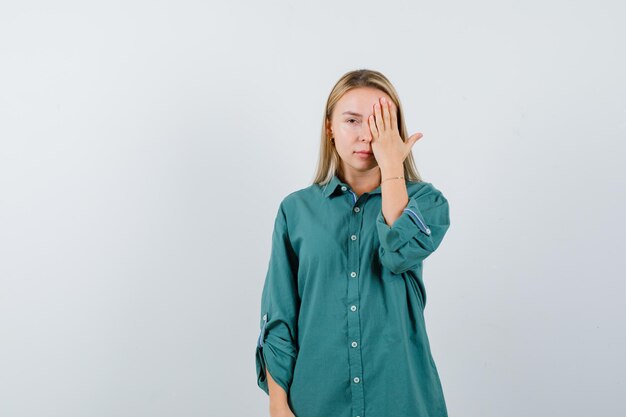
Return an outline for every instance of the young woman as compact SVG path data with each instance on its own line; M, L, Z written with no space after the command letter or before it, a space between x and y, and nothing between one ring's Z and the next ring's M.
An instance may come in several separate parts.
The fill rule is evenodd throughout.
M280 203L274 225L271 254L261 299L260 330L256 351L257 384L270 396L270 417L444 417L447 411L438 372L431 352L423 315L426 299L421 262L438 248L450 225L448 201L431 183L422 181L414 165L411 150L421 133L408 137L398 95L386 77L378 71L358 70L345 74L332 89L326 104L317 174L312 185L289 194Z

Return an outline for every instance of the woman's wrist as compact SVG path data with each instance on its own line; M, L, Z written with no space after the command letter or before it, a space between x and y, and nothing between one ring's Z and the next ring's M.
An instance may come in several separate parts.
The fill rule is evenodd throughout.
M404 168L402 164L393 164L395 165L379 166L381 174L381 181L382 181L389 177L402 176L404 173Z

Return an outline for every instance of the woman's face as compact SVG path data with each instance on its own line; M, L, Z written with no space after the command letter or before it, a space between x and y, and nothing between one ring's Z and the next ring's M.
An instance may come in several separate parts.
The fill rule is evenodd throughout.
M363 172L376 168L378 164L374 157L370 143L372 139L368 121L369 116L374 114L374 105L384 96L388 101L393 101L385 92L371 87L359 87L346 92L337 103L332 113L330 123L327 123L331 135L335 141L335 147L342 160L342 169L344 173L348 170Z

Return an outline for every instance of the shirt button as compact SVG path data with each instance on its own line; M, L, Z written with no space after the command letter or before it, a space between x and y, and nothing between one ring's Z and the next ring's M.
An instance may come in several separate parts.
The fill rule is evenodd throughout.
M428 228L427 227L426 232L427 234L431 234L431 230Z
M357 307L354 305L352 305L350 309L353 311L356 311Z
M354 340L351 344L352 347L357 347L357 342L355 341Z
M353 241L357 239L357 236L356 235L352 235L351 237L351 241L352 239Z
M353 379L355 383L359 383L360 379L357 377L356 377Z
M360 208L359 207L355 207L354 210L355 212L359 212L360 210Z
M341 188L342 191L346 191L347 189L347 187L343 186Z
M266 320L267 318L267 314L264 314L263 316L263 320Z
M356 277L357 273L356 275L356 272L351 272L350 276L351 274L351 277Z

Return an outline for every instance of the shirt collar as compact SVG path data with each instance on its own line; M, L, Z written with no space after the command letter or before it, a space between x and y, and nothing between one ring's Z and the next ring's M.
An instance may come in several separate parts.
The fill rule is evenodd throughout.
M346 191L352 189L349 185L340 180L338 176L334 174L330 181L325 185L323 189L323 193L325 197L329 197L334 194L338 188L345 187ZM381 189L380 184L379 186L367 194L381 194Z

